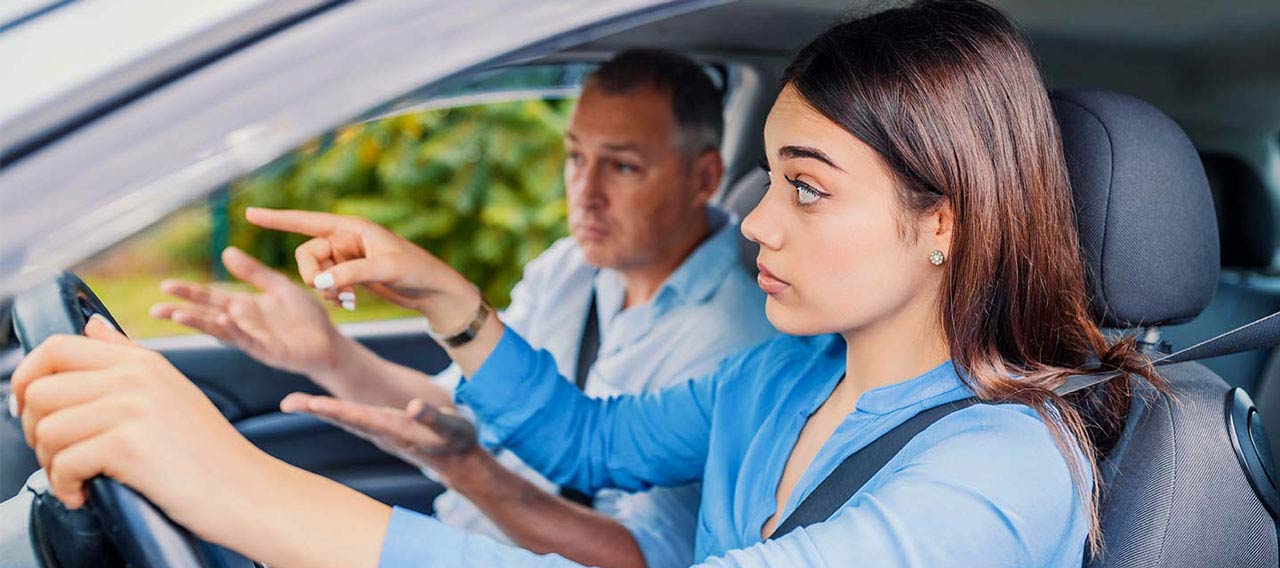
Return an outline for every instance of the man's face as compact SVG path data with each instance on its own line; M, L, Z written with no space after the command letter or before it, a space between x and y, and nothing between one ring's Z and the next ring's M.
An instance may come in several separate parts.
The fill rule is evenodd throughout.
M565 177L570 231L591 265L633 271L664 260L673 248L679 248L695 215L701 215L718 179L712 180L710 190L706 190L705 156L691 158L681 150L679 132L668 94L652 88L637 88L625 93L610 93L588 83L581 95L565 134L566 154ZM718 153L714 158L718 168Z

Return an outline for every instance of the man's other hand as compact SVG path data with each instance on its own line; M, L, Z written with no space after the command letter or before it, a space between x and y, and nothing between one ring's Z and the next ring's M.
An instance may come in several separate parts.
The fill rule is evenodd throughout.
M455 476L465 474L463 464L483 451L478 444L476 429L470 421L459 415L453 407L438 409L415 399L403 409L374 406L323 396L293 393L281 400L280 407L284 412L310 414L341 428L416 466L429 468L436 471L449 486Z
M223 264L232 275L258 289L258 293L234 292L183 280L166 280L160 284L162 292L187 301L183 303L158 303L149 311L153 317L170 320L213 336L241 350L266 365L311 376L331 371L337 363L342 336L330 321L322 304L309 291L235 247L227 247L222 254Z

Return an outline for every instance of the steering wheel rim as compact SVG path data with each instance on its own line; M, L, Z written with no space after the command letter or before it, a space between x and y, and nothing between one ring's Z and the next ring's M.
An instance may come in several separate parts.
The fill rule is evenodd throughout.
M184 528L176 524L145 498L125 485L104 476L99 476L89 481L89 499L86 505L100 519L110 539L128 565L143 568L202 568L218 565L207 562L202 542ZM82 280L71 272L65 272L52 283L34 288L17 297L12 305L14 330L24 352L28 353L50 336L57 334L81 335L88 320L94 314L101 314L119 330L119 325L104 304Z

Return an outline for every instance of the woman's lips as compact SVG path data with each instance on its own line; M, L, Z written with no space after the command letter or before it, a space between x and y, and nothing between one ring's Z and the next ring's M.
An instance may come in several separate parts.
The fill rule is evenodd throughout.
M759 270L757 277L757 282L760 288L768 295L774 295L779 293L788 288L790 284L774 276L763 264L758 262L757 266Z

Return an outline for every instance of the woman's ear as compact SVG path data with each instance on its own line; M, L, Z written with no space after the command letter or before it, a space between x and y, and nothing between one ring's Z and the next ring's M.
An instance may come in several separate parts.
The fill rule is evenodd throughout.
M950 256L950 248L952 240L954 225L954 210L949 199L943 197L935 208L928 216L928 230L927 234L933 243L933 249L940 250L948 257Z

